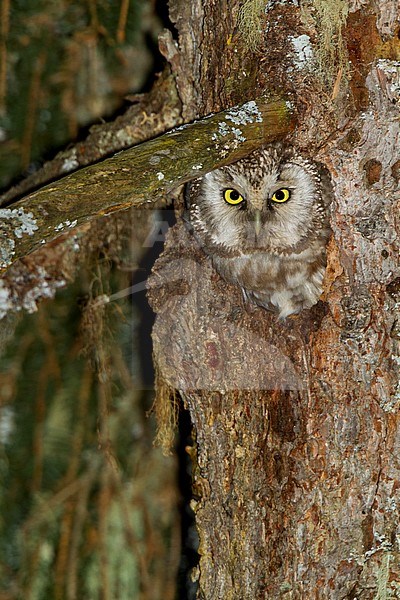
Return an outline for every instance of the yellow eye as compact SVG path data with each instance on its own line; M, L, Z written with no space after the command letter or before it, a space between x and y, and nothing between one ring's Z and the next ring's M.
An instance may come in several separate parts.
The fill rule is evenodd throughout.
M224 198L224 199L228 204L235 205L239 204L244 201L244 197L236 190L234 189L226 189L223 194Z
M291 195L290 190L289 190L285 188L281 188L275 192L271 198L273 202L282 203L288 201Z

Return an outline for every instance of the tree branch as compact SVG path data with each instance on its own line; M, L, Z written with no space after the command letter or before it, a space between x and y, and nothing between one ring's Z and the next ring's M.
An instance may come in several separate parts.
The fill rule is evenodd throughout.
M269 101L261 98L181 127L119 153L108 159L77 171L34 192L27 196L0 209L0 231L3 240L0 246L0 272L6 270L12 263L72 228L99 216L157 201L174 188L217 167L230 163L246 155L263 144L287 133L293 126L293 112L289 104L282 100Z

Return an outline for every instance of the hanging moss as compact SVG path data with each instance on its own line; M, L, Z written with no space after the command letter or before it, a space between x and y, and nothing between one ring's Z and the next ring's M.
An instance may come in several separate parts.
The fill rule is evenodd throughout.
M238 16L238 28L250 50L256 50L259 46L262 39L263 30L262 25L262 17L267 4L265 0L246 0L241 7Z
M349 72L349 66L347 49L343 36L343 28L346 22L349 11L349 4L347 0L314 0L311 4L302 6L302 20L307 25L312 25L319 34L316 45L313 49L317 64L317 73L319 78L327 85L332 86L338 76L345 79Z
M78 597L82 600L129 600L139 596L145 600L172 600L179 559L179 530L174 459L162 457L160 451L153 448L155 430L154 421L145 417L151 403L151 391L142 391L135 353L136 316L129 301L103 304L102 294L115 292L129 285L129 277L118 271L110 259L112 252L121 254L114 238L109 256L104 244L102 260L98 255L82 269L74 284L59 293L54 301L41 304L38 313L22 318L0 364L0 387L2 394L0 417L0 594L7 591L9 599L46 600ZM166 582L172 592L165 594Z

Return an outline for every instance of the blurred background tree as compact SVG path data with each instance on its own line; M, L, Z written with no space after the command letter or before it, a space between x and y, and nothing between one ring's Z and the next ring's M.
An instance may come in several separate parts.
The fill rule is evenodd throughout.
M158 212L135 212L104 219L91 229L68 278L75 281L52 300L42 302L37 312L21 316L0 360L0 599L15 599L162 600L191 597L186 588L187 558L181 549L182 527L180 477L187 467L180 467L175 456L164 457L153 445L155 434L154 417L148 417L153 401L150 336L151 321L143 294L119 296L119 291L146 279L147 249L143 243L153 226ZM75 0L0 0L0 188L4 189L19 178L36 172L44 157L67 143L81 139L90 124L113 118L142 92L148 90L163 62L157 50L157 36L162 27L165 9L152 0L89 0L85 4ZM116 293L115 302L101 301ZM2 320L0 327L10 327L10 321ZM151 252L161 251L160 242Z
M156 54L157 36L162 26L153 0L122 0L116 3L105 0L90 0L84 3L62 0L55 2L51 0L1 0L0 24L0 186L5 187L22 172L34 169L45 154L64 144L75 140L84 127L98 120L109 117L122 107L126 95L143 90L160 62Z

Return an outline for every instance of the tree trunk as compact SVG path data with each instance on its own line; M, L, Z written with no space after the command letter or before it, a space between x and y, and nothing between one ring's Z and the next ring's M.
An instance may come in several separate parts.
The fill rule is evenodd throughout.
M400 447L399 320L400 292L399 257L399 188L400 168L399 129L400 75L397 1L382 0L372 6L365 2L287 3L198 0L190 3L170 0L170 13L180 36L176 43L168 33L162 39L163 52L171 63L186 119L248 100L266 90L289 94L299 113L299 126L289 141L303 153L322 161L331 171L335 192L324 296L315 308L281 322L261 308L247 312L238 289L222 281L179 223L169 234L164 253L155 266L149 297L157 314L153 335L156 364L161 380L179 391L191 414L198 453L194 470L194 507L199 535L199 597L210 599L313 598L396 598L400 595L399 464Z

